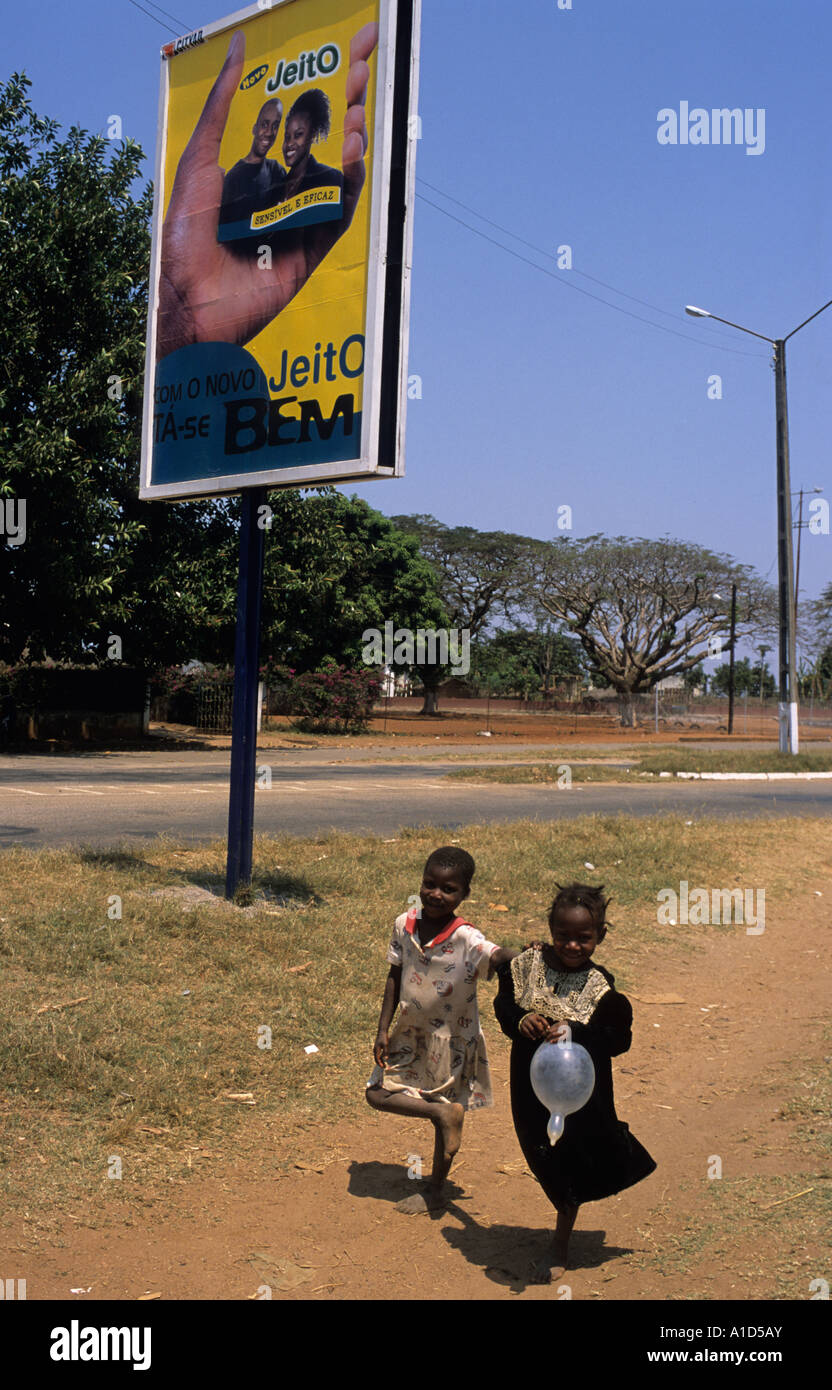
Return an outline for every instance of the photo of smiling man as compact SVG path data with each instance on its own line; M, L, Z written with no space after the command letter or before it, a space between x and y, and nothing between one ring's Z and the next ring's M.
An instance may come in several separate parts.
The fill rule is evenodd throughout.
M224 178L219 219L218 239L224 240L223 229L238 223L249 224L253 213L272 206L285 195L281 191L286 181L286 172L278 161L266 157L275 143L279 132L284 108L278 98L271 98L262 105L252 130L252 143L248 154L231 168Z

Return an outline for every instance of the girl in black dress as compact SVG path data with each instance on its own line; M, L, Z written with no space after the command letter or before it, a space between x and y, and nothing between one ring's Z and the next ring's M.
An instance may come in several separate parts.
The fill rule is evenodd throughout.
M512 1041L510 1076L512 1113L517 1136L527 1164L558 1213L554 1239L546 1257L533 1267L532 1281L544 1283L560 1276L567 1266L569 1239L580 1204L609 1196L641 1180L655 1170L656 1163L615 1114L610 1057L625 1053L631 1045L632 1008L627 998L614 989L614 977L589 959L606 934L604 888L573 884L559 890L548 916L553 945L534 945L498 969L500 984L494 1007L501 1029ZM567 1024L573 1041L583 1046L592 1058L596 1076L593 1094L582 1109L566 1117L562 1138L552 1147L547 1136L548 1112L535 1096L530 1079L530 1064L537 1047L543 1041L554 1042L563 1036Z

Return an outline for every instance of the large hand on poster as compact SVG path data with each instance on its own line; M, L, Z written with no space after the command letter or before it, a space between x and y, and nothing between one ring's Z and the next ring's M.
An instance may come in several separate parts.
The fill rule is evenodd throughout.
M344 183L342 220L307 227L302 237L292 238L286 248L272 247L270 268L262 268L258 259L244 259L216 240L224 176L218 160L231 103L240 82L245 58L245 37L240 31L233 36L222 68L178 164L162 236L160 290L157 336L157 359L191 343L219 341L240 344L248 342L274 319L297 293L351 223L366 177L364 158L368 143L364 104L370 71L367 61L379 41L376 22L366 24L351 40L342 153Z

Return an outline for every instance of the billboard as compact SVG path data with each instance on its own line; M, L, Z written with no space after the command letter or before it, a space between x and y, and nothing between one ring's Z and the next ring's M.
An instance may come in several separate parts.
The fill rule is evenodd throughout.
M402 474L415 138L419 0L261 0L243 11L177 39L163 48L142 442L141 497L179 499L241 491L247 487L311 485Z

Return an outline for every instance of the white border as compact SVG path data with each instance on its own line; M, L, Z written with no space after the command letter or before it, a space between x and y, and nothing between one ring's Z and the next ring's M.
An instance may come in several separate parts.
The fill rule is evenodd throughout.
M408 150L405 191L406 197L403 252L402 286L400 316L401 349L400 362L400 388L395 451L395 476L403 476L405 471L405 441L409 377L408 369L409 363L410 300L413 251L415 198L415 166L419 139L409 135L415 121L418 132L421 25L421 0L413 0L413 10L408 121Z
M141 469L139 495L142 500L178 500L225 495L256 487L309 487L381 477L401 476L404 472L404 431L407 394L410 282L412 252L415 150L417 140L408 140L405 219L400 317L399 406L395 460L380 465L377 458L380 410L390 167L392 150L397 0L380 0L373 138L373 171L369 225L362 430L359 458L153 485L150 481L152 464L156 331L163 209L165 205L164 169L169 95L169 64L177 56L166 57L162 48L149 290L151 300L146 345ZM210 38L268 11L255 3L226 17L190 31ZM417 114L418 54L420 0L414 0L409 117ZM275 10L295 0L274 0L269 9Z

